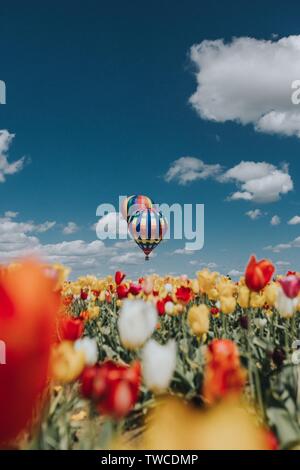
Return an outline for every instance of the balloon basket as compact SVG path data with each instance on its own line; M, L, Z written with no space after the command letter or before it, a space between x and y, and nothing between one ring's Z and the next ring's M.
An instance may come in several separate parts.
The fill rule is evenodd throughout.
M149 256L147 254L145 257L145 261L149 261Z

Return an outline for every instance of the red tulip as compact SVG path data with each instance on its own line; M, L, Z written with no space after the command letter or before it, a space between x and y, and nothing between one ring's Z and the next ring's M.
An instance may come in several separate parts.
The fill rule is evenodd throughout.
M77 318L68 317L64 317L60 319L59 330L59 336L61 340L64 340L75 341L81 337L83 333L84 327L84 325L81 319Z
M130 286L129 291L132 295L136 296L137 295L141 292L142 288L143 287L139 284L135 284L131 283Z
M160 316L163 316L165 313L165 304L164 300L158 300L156 304L157 311Z
M92 398L93 392L94 381L96 376L99 369L99 365L94 365L96 366L85 367L84 371L82 372L81 379L81 391L82 395L86 398Z
M283 291L286 296L287 297L291 299L297 297L300 291L300 277L299 277L295 275L290 275L284 278L280 279L279 280L279 284L280 282Z
M51 347L55 339L55 325L56 317L60 304L60 295L54 292L55 280L47 278L43 270L36 262L25 262L13 269L2 269L0 275L0 337L6 346L6 364L0 365L0 444L4 445L16 438L21 431L30 424L34 410L41 406L40 398L48 382L48 370Z
M193 292L191 288L182 286L183 287L177 288L176 292L176 296L177 300L182 302L182 303L186 304L191 300L193 296Z
M162 316L165 314L165 304L169 301L173 302L173 300L171 296L167 295L166 297L157 301L156 306L157 310L159 315Z
M127 275L120 271L117 271L115 274L115 283L118 285L120 285L126 276Z
M212 315L216 315L221 311L216 307L211 307L210 312Z
M253 291L258 292L264 288L270 281L274 273L275 269L273 265L270 261L264 259L260 261L256 260L255 256L251 256L250 260L246 269L245 276L245 281L248 288Z
M125 286L127 285L122 284L117 286L117 295L119 299L122 299L127 298L129 291L129 289Z
M118 364L111 361L107 361L100 365L85 368L81 378L81 386L82 394L87 398L93 399L100 413L114 417L119 418L126 416L133 408L138 398L139 389L141 382L141 367L139 362L135 362L130 366Z
M81 293L81 298L82 300L86 300L88 297L88 293L87 292L82 290Z

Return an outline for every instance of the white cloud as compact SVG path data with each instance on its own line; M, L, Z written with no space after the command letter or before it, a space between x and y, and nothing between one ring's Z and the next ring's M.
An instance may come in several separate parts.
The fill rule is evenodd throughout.
M203 266L206 266L210 269L215 269L218 265L214 262L211 262L207 263L199 263Z
M0 218L0 235L3 237L9 237L15 234L20 233L24 233L24 234L36 232L37 233L43 233L49 230L56 225L56 221L47 221L41 224L37 224L32 221L24 222L17 222L13 219L15 219L16 215L12 215L9 211L5 213L4 218Z
M297 216L292 217L288 222L289 225L295 225L300 224L300 216L299 216L295 215Z
M190 97L190 102L202 118L218 122L235 121L244 125L252 123L257 131L300 137L300 107L292 104L291 96L293 91L291 87L293 81L299 78L300 34L273 40L258 40L254 38L246 37L234 38L231 42L226 44L223 40L205 40L191 48L191 58L197 69L197 91Z
M255 220L263 216L263 214L261 210L260 209L256 209L254 210L249 210L246 214L250 219Z
M234 182L238 185L239 189L238 191L233 193L229 198L229 200L236 200L241 199L261 203L267 203L279 200L282 194L286 194L293 189L293 182L291 177L288 172L288 168L286 164L280 168L265 162L241 161L239 164L228 170L219 178L221 182Z
M111 261L112 265L117 267L124 264L129 265L135 265L140 264L144 261L145 256L141 250L140 252L137 246L135 246L135 251L130 252L126 252L122 254L121 253L117 255L112 257L110 261ZM152 252L151 257L154 258L152 257L156 255Z
M269 250L275 253L278 253L282 251L294 248L300 248L300 236L291 241L286 243L281 243L273 246L271 245L264 248L267 250Z
M99 268L99 260L103 258L117 253L115 249L105 246L103 242L99 240L88 242L82 240L68 241L64 241L59 243L47 244L42 244L38 237L29 234L25 224L21 223L14 226L4 228L1 220L0 222L0 262L4 263L12 260L29 256L34 256L39 258L46 262L52 263L59 262L78 270L82 269L86 266L95 266ZM21 232L23 227L26 232Z
M51 229L52 228L56 225L56 222L54 221L47 221L41 224L36 225L34 230L39 233L44 233Z
M82 240L77 240L73 241L64 241L60 243L52 244L46 244L42 246L42 252L49 256L80 256L99 255L102 251L104 247L103 241L95 240L89 243Z
M8 218L16 218L18 216L18 212L12 211L6 211L4 214L5 217Z
M201 268L204 267L209 269L213 269L217 268L218 265L214 262L200 262L196 260L191 260L189 263L192 265L198 265L200 269Z
M164 178L168 182L172 180L177 181L180 185L184 185L200 179L212 178L221 183L234 183L237 187L237 191L234 192L226 199L231 201L236 200L242 200L260 203L269 203L279 200L281 196L293 190L293 181L289 173L288 164L283 164L280 168L274 165L266 162L242 161L233 167L223 172L221 164L209 165L194 157L182 157L172 163Z
M96 240L89 242L83 240L65 241L57 243L43 243L34 233L42 233L53 222L46 222L42 224L37 224L33 222L18 222L8 217L0 218L0 263L5 263L10 261L28 256L34 256L45 262L52 263L62 263L72 268L74 277L79 275L84 274L88 271L97 275L103 275L107 274L107 265L118 267L126 265L143 265L144 255L133 240L119 241L110 246L100 240ZM152 252L151 257L157 256Z
M63 229L63 234L68 235L70 235L77 232L79 229L78 225L74 222L71 221L67 223L67 224Z
M194 253L194 251L192 250L188 250L184 248L180 248L175 250L171 253L177 255L193 255Z
M8 162L8 151L11 143L15 135L10 133L6 130L0 130L0 183L5 182L7 175L12 175L22 170L24 166L25 161L25 157L24 157L11 163Z
M280 217L278 215L274 215L271 219L270 223L272 226L276 226L280 225L281 221Z
M279 260L280 261L275 262L276 265L280 267L287 267L291 265L291 263L287 261L283 261Z
M228 275L231 277L239 277L243 275L244 274L243 272L236 269L232 269L232 270L228 272Z
M220 174L222 167L218 164L207 164L198 158L192 157L186 156L188 157L182 157L174 161L171 165L164 178L168 182L173 181L177 181L181 185L185 185L194 181L207 179L215 177Z

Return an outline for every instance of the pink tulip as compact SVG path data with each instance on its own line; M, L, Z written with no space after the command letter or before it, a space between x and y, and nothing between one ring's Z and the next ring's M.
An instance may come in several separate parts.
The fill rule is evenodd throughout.
M299 277L295 275L290 275L282 279L279 279L279 283L280 283L284 293L288 298L292 299L298 296L298 295L300 291L300 277Z

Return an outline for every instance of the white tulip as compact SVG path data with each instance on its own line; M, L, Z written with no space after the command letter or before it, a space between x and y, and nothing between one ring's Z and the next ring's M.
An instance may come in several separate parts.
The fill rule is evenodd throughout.
M171 301L167 301L165 304L165 313L171 315L174 311L174 303Z
M260 328L264 328L267 323L267 319L263 318L258 318L254 320L254 322L256 326L256 327Z
M153 340L149 340L145 346L142 353L143 378L146 385L149 389L158 393L166 390L169 386L176 367L176 343L174 340L170 340L166 345L161 345Z
M119 314L118 327L121 342L127 349L135 349L141 347L150 337L154 331L158 320L157 311L153 304L142 300L131 300L127 299L124 302Z
M168 283L167 282L164 286L165 289L167 293L169 293L173 291L173 287L172 284Z
M91 338L85 337L84 338L76 340L74 344L74 349L77 351L81 351L84 353L86 360L86 365L91 366L93 366L98 360L98 349L96 340Z
M279 313L282 318L291 318L295 313L297 308L298 300L297 298L293 299L288 298L284 293L281 287L279 287L278 290L277 300L275 306Z

